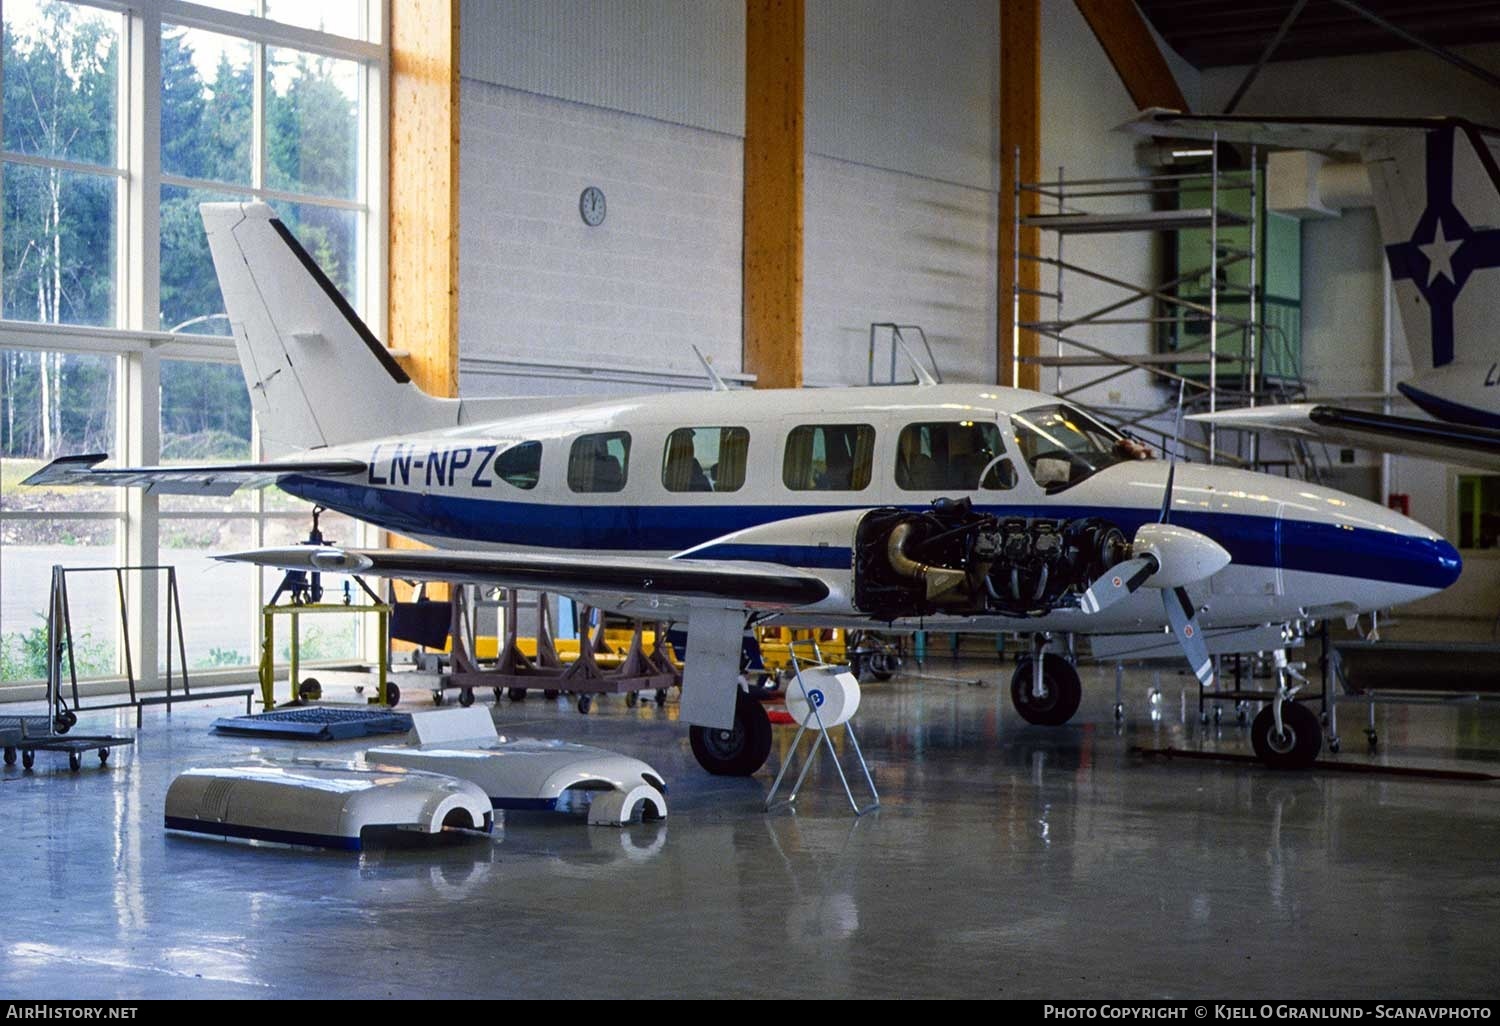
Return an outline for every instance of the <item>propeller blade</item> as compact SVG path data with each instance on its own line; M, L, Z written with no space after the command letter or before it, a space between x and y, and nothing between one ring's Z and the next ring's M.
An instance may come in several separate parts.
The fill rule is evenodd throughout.
M1198 624L1197 612L1185 587L1161 591L1163 603L1169 624L1193 671L1202 686L1212 687L1214 679L1213 664Z
M1093 583L1082 596L1080 604L1085 613L1093 614L1105 609L1138 590L1145 581L1160 569L1160 563L1153 554L1147 554L1124 561L1112 567Z
M1163 496L1163 500L1158 522L1165 523L1169 522L1171 501L1174 487L1176 452L1179 447L1183 421L1185 388L1185 381L1180 381L1173 437L1173 444L1169 456L1169 469Z

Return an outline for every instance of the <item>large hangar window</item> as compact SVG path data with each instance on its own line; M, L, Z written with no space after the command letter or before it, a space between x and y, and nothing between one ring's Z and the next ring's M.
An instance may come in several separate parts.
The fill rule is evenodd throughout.
M947 423L918 423L905 426L898 439L895 474L897 486L905 490L928 491L959 491L1008 489L1015 486L1017 478L1013 463L1005 457L1005 449L998 426L992 422L963 421Z
M272 488L226 496L162 496L135 509L126 493L103 489L20 489L17 482L58 454L96 452L163 463L211 459L260 459L260 447L197 207L207 201L267 201L358 312L383 308L378 200L384 119L368 98L381 96L387 47L375 40L386 21L381 0L217 0L191 8L191 27L170 20L188 7L154 0L3 0L0 144L0 552L0 682L37 679L44 671L43 619L50 565L177 564L190 672L251 665L258 654L259 609L280 578L248 568L195 572L211 552L295 543L308 532L310 506ZM88 594L92 579L70 583L70 597L104 626L77 644L81 672L110 677L123 669L111 622L116 596ZM361 653L360 620L337 616L302 637L302 659L344 659ZM324 536L350 545L371 541L356 522L325 513ZM131 623L141 623L144 593L126 594ZM153 153L128 145L142 136L161 138ZM128 46L132 39L158 41L159 48Z

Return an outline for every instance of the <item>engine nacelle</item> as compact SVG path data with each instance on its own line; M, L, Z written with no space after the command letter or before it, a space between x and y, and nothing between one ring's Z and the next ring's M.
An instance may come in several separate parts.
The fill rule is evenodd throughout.
M967 615L1042 616L1055 609L1075 604L1094 579L1130 553L1124 534L1116 525L1100 518L1060 519L1004 517L974 511L969 500L939 499L927 511L915 512L899 508L873 509L861 519L856 532L854 555L855 608L875 618L886 620L939 614Z

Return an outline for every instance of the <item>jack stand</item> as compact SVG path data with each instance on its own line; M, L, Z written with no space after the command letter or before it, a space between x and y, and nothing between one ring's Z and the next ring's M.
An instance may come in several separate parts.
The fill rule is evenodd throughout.
M843 729L852 746L856 759L872 798L872 802L861 809L854 797L848 780L819 711L824 698L816 688L810 691L803 677L799 659L793 653L792 662L795 683L811 714L811 720L800 725L765 802L764 810L769 812L779 804L792 805L801 789L820 744L825 744L855 816L859 817L880 807L880 799L850 721L843 722ZM776 797L786 773L797 754L802 738L810 729L815 730L817 736L791 789L784 801L778 804Z
M293 605L317 604L324 597L320 571L288 570L267 605L276 605L283 593L289 592ZM301 544L311 546L323 546L328 544L319 528L319 516L327 508L315 505L312 511L312 527L308 536ZM350 603L350 592L346 581L345 588L345 605Z

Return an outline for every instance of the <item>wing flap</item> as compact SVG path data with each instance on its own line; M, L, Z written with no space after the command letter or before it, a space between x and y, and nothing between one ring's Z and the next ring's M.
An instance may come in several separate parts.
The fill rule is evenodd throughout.
M74 486L139 487L148 493L225 496L245 487L258 487L275 482L281 475L294 473L327 476L348 476L366 473L367 465L364 461L346 458L287 460L263 463L235 462L173 466L98 467L108 457L104 454L65 455L51 461L21 482L25 486Z

